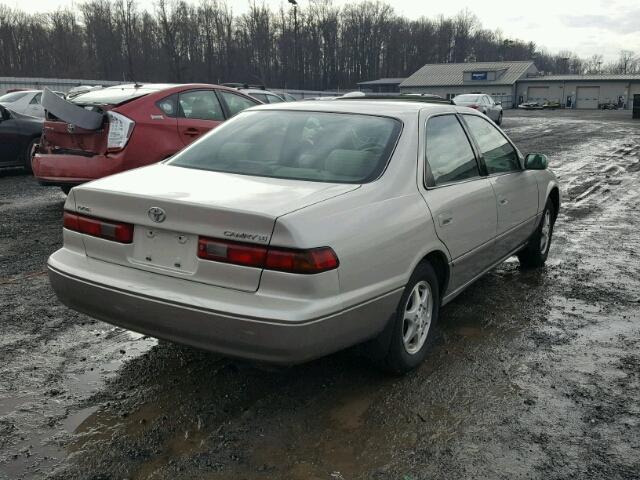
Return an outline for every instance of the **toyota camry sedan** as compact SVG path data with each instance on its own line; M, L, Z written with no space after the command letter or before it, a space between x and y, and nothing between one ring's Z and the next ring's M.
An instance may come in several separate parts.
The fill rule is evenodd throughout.
M495 124L476 110L435 101L353 99L266 105L244 111L166 161L73 187L64 207L64 246L48 259L50 280L59 298L70 307L114 325L235 357L280 364L298 364L363 342L377 360L393 371L404 372L419 366L429 349L441 308L482 275L514 254L524 267L540 267L547 259L560 200L558 181L548 169L545 155L523 154Z

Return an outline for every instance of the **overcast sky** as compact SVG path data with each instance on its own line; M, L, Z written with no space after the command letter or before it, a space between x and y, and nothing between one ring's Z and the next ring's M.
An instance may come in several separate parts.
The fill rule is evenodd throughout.
M507 36L533 42L554 52L566 49L576 52L579 56L588 57L601 53L607 61L616 59L621 49L628 49L640 54L640 0L529 0L525 2L509 0L488 0L473 3L461 0L449 0L442 2L430 2L418 0L386 0L395 8L396 12L413 19L423 15L433 17L439 14L450 16L467 7L478 16L485 28L499 28ZM28 2L21 0L0 0L4 4L31 12L54 10L62 6L71 6L83 2L76 0L39 0ZM249 0L228 0L235 13L244 13L248 8ZM153 9L156 0L137 0L141 8ZM272 8L278 8L284 0L264 0ZM354 3L359 0L334 0L336 4ZM299 4L304 6L309 0L298 0ZM198 0L186 0L194 3Z

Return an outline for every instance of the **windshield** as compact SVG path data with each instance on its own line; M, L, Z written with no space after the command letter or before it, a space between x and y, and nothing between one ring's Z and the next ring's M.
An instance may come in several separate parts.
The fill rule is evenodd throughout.
M401 122L390 118L365 115L293 111L259 110L244 112L216 129L174 157L169 163L175 166L256 176L338 183L364 183L376 179L385 167L401 130Z
M13 92L0 96L0 102L5 103L12 103L24 97L29 93L27 92Z
M459 95L454 98L455 103L456 102L478 102L480 98L480 95L468 95L464 94L466 95Z

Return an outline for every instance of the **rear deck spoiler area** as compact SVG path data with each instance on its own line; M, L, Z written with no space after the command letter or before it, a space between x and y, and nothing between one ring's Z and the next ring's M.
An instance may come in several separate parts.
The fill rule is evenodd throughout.
M96 130L100 128L103 122L104 114L85 109L59 96L45 87L42 98L42 106L49 112L61 120L87 130Z

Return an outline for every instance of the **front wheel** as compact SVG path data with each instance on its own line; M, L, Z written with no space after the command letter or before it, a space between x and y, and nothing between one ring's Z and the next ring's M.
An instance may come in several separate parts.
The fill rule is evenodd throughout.
M503 114L501 111L496 122L497 125L501 125L502 123L503 118Z
M389 348L384 361L386 368L396 373L405 373L419 366L425 358L433 340L435 327L438 319L440 304L440 295L438 279L430 263L424 262L417 267L406 286L394 316Z
M32 159L37 147L40 138L33 138L27 145L23 153L23 166L26 172L31 173L32 171Z
M518 253L518 256L521 266L527 268L534 268L541 267L546 261L550 248L555 220L555 210L552 200L548 199L544 209L540 223L530 238L525 248Z

